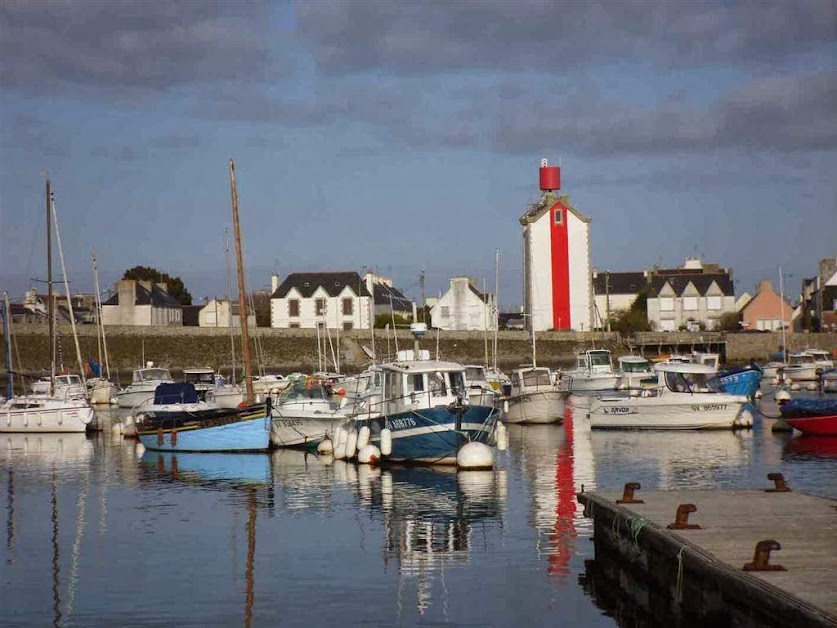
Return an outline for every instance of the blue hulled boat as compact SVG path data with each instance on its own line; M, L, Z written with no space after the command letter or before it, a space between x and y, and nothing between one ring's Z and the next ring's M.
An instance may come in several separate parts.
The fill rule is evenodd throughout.
M385 456L389 461L428 464L456 464L458 450L467 443L476 442L489 445L498 417L498 411L492 406L470 405L468 400L464 366L458 363L430 360L428 351L401 351L397 361L381 365L383 388L382 400L378 403L369 404L363 413L352 418L353 428L359 430L366 425L370 430L370 442L380 446L382 430L387 429L391 434L391 453Z
M719 372L716 378L715 378L723 391L735 395L742 395L752 399L759 389L763 373L762 369L757 365L753 364L748 366L733 369L729 369Z
M168 403L154 403L136 416L136 424L138 437L146 449L157 451L198 452L247 451L268 451L269 445L271 419L269 402L250 405L242 408L222 408L213 402L199 401L191 384L165 385L166 391L158 390L157 400ZM181 401L172 403L173 386L183 386Z

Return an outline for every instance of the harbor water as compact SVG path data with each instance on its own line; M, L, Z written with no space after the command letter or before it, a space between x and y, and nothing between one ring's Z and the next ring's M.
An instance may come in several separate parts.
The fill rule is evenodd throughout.
M419 467L367 468L287 449L265 454L162 454L140 451L135 442L112 436L109 429L91 436L0 434L0 493L5 531L0 568L0 626L194 625L295 626L444 624L478 626L614 626L634 615L606 604L606 596L590 594L586 573L593 556L592 525L576 502L577 490L617 489L630 480L641 483L641 490L767 487L769 472L782 472L793 489L827 497L837 497L837 440L772 432L770 419L759 418L753 430L734 432L591 432L583 408L569 405L564 425L509 426L509 449L500 453L495 471L460 471Z

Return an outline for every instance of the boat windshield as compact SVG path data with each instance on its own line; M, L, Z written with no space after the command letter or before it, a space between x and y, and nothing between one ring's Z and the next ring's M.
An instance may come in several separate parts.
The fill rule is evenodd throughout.
M589 352L590 366L610 366L610 354L605 351L599 351L595 352Z
M283 390L278 397L278 404L287 401L306 399L327 399L332 393L331 388L326 386L317 378L312 377L303 379L295 379L292 384Z
M621 363L622 372L629 373L644 373L649 372L650 368L648 361L626 361Z
M485 371L483 367L475 366L471 367L466 367L465 373L468 381L473 384L477 382L483 382L487 379Z
M61 375L55 377L56 384L68 386L81 385L81 378L77 375Z
M548 369L535 369L522 373L522 385L527 388L547 387L551 387L552 381Z
M190 383L198 383L215 384L215 376L214 372L210 370L204 371L184 371L184 381Z
M665 378L666 386L673 392L703 393L710 392L722 392L720 384L714 377L708 379L706 373L665 372Z
M798 366L813 365L817 363L813 355L805 354L798 354L791 357L790 361L792 366Z
M159 368L155 369L146 369L134 372L134 381L139 382L171 379L169 371L166 369Z

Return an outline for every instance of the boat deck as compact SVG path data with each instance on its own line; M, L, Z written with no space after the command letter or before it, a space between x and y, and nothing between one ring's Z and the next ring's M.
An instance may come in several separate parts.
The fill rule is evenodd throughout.
M758 623L763 619L787 625L837 625L837 592L833 584L837 571L837 501L794 492L769 492L765 490L724 490L643 492L637 489L633 497L645 502L616 504L626 495L617 492L581 493L577 497L585 507L585 513L594 519L597 561L600 543L625 557L625 547L630 548L631 569L641 571L643 567L632 559L644 554L647 577L653 580L660 563L668 563L668 578L659 576L676 601L685 579L702 590L700 598L716 597L741 607L740 614ZM768 540L775 541L781 546L768 555L768 566L781 565L785 570L745 571L743 565L754 562L756 543ZM669 529L681 504L692 504L696 509L687 515L687 524L701 526L697 529ZM768 481L764 488L773 488L773 483Z

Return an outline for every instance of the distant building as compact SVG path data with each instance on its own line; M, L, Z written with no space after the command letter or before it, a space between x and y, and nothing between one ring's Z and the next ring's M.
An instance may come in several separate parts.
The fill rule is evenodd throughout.
M166 283L155 283L150 281L125 279L115 283L115 293L102 304L102 320L105 325L151 326L182 326L182 305L169 294Z
M829 331L837 329L837 258L826 258L819 261L817 276L803 280L800 307L800 316L795 325L800 330L817 332L822 331Z
M594 291L595 313L595 327L605 327L607 320L620 310L628 310L636 300L641 290L649 284L650 271L603 272L594 270L592 282Z
M560 169L542 160L540 171L540 189L542 193L540 200L529 207L519 220L523 230L524 264L524 304L527 327L540 331L553 329L582 331L591 329L593 324L593 292L591 283L590 240L589 232L591 220L573 207L567 195L557 193L560 188Z
M200 307L198 314L198 325L201 327L233 327L238 328L241 323L238 302L232 302L227 299L221 299L213 298L208 300L204 306ZM254 312L248 310L247 321L249 327L254 328L256 325L256 317Z
M47 296L39 294L35 288L26 291L23 302L19 304L12 304L12 322L33 322L44 323L48 322ZM72 295L72 309L76 324L95 323L95 312L94 307L95 295ZM66 296L62 294L55 294L53 298L55 306L55 320L59 323L70 323L70 308Z
M648 321L652 329L659 331L676 331L682 329L697 331L701 329L712 330L718 327L720 318L726 313L736 311L735 304L734 288L731 271L716 264L703 264L699 258L687 258L684 266L674 269L656 269L651 272L649 297L647 301L647 311Z
M348 330L355 329L372 329L375 314L392 312L399 315L412 316L412 303L397 288L393 287L390 279L369 272L362 277L355 271L313 272L291 273L280 283L277 278L273 281L276 287L271 296L271 326L279 328L323 328Z
M478 291L472 280L466 277L453 277L450 281L450 287L431 308L430 313L432 327L450 331L479 331L496 329L497 323L497 318L494 295L490 293L485 293Z
M741 311L742 317L742 327L746 330L771 331L780 331L784 328L791 329L792 323L793 309L790 304L782 300L782 296L774 291L772 281L767 280L760 282L756 293L744 307Z

